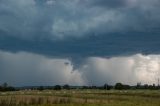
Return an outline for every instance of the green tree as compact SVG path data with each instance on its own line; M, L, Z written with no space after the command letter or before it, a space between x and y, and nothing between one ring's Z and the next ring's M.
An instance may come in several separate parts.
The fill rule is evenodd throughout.
M43 85L42 87L41 85L39 88L38 86L38 90L43 91L44 89Z
M54 85L54 90L61 90L61 86L60 85L56 85L55 87Z
M123 84L121 83L116 83L115 88L117 90L122 90L123 88Z
M8 86L9 85L5 82L2 86L3 88L7 88Z
M70 90L70 86L67 84L63 86L63 90L64 89Z
M104 84L104 87L103 88L107 90L110 90L111 88L108 84Z

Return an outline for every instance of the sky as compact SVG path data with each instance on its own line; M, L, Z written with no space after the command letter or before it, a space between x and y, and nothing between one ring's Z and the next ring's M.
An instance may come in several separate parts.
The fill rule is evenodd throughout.
M160 75L160 10L160 0L0 0L0 83L7 82L11 85L15 86L46 85L66 84L75 85L102 85L106 83L114 85L117 81L126 84L134 85L139 82L143 84L156 84Z

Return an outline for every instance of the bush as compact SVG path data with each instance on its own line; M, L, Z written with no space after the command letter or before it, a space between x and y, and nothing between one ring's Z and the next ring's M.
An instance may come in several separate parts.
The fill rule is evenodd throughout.
M115 88L117 90L122 90L123 88L123 84L121 83L116 83Z
M56 85L55 87L54 85L54 90L61 90L61 86L60 85Z
M70 86L67 84L63 86L63 89L70 90Z
M110 88L112 87L107 84L104 84L104 87L103 88L108 90L112 89Z
M7 83L4 83L4 85L3 83L1 87L0 85L0 91L4 91L2 92L9 91L15 91L15 88L10 86L9 87Z

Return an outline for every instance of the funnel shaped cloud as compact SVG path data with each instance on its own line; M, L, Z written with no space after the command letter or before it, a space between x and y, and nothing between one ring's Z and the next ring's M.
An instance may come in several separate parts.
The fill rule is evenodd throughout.
M8 82L14 85L45 85L64 84L66 83L76 85L91 85L89 84L101 85L105 83L113 84L119 82L130 84L135 84L139 82L152 84L156 82L159 75L160 56L159 55L160 51L159 47L160 43L160 1L158 0L0 0L0 79L0 83L4 82Z
M142 82L142 84L153 84L153 83L157 84L157 80L160 74L160 56L158 55L147 55L147 56L139 54L131 56L121 57L115 57L108 59L109 58L91 57L87 58L83 60L82 64L75 68L72 67L74 67L71 60L67 59L61 59L51 58L45 57L41 55L24 52L15 53L11 53L2 51L0 53L0 74L1 72L0 77L1 83L3 82L7 82L10 84L18 86L31 85L51 85L60 84L83 85L102 85L105 83L111 84L115 84L117 82L122 82L122 83L135 85L138 82Z
M23 86L28 85L28 86L35 85L46 85L65 84L79 85L83 84L83 80L81 79L81 75L77 70L73 70L73 67L71 63L68 59L54 59L45 57L40 55L24 52L15 53L3 52L1 50L0 55L0 78L1 82L0 83L7 82L13 85L19 86Z

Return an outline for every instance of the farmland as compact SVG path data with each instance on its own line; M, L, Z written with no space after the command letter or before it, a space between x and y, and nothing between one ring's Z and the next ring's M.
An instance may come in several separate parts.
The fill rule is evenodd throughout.
M0 92L0 106L76 106L74 105L79 106L160 106L160 91L158 90L90 90L92 89L88 90L87 89L83 90L73 89L75 90L46 90L42 91L34 90L24 90L12 92Z

